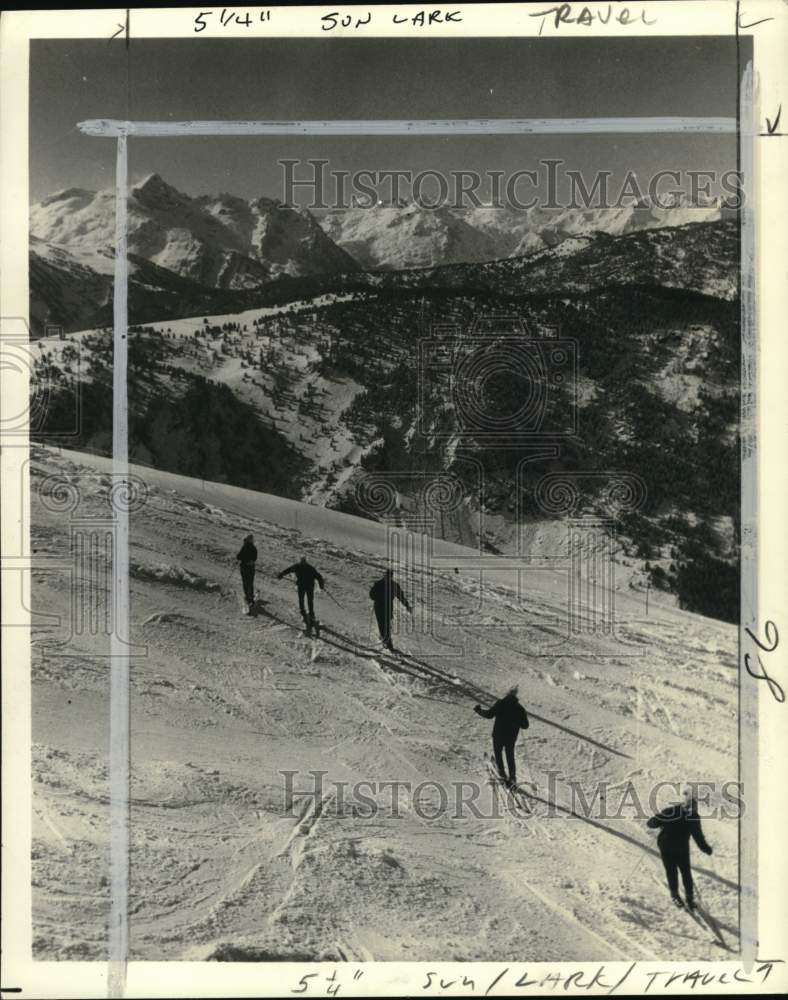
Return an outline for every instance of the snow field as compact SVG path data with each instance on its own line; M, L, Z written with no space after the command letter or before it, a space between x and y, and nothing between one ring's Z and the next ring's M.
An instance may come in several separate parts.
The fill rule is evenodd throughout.
M644 621L640 604L621 595L619 641L592 633L561 645L559 622L566 585L557 573L534 573L525 610L515 602L507 573L442 572L434 578L435 612L442 618L463 611L466 624L452 626L450 639L464 650L449 657L430 635L401 633L394 641L412 655L396 658L376 651L367 590L385 563L383 527L307 504L136 467L149 489L147 504L131 521L131 562L149 571L131 574L132 641L147 649L132 661L131 952L138 959L238 958L485 959L719 958L725 954L701 927L672 912L644 819L582 816L571 798L573 781L591 798L599 779L609 782L608 798L630 783L644 803L656 781L736 779L736 651L734 627L664 607ZM68 659L52 655L56 630L42 623L33 626L34 842L34 957L103 958L108 900L108 637L86 632L71 639ZM490 800L484 756L490 749L490 724L471 711L517 682L532 725L518 742L518 759L540 785L531 817L441 811L441 791L473 780L481 785L480 809ZM69 519L41 504L37 488L48 474L86 484L79 516L104 512L109 459L36 449L31 480L33 546L48 554L69 557ZM703 823L715 855L694 858L697 883L728 947L736 948L736 822L718 818ZM316 597L325 639L313 643L301 634L294 586L275 575L305 551L321 571L340 607L323 594ZM246 531L254 532L259 554L257 584L265 603L258 617L241 617L234 556ZM71 586L65 573L35 572L32 606L70 619ZM396 817L381 782L407 782ZM293 772L303 794L288 809L282 772ZM317 788L310 771L328 772ZM380 806L371 815L362 791ZM445 554L468 551L442 543Z

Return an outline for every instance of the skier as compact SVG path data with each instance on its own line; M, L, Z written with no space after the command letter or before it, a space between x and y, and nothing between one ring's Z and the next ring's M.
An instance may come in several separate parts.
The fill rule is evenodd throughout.
M257 550L254 544L253 534L249 534L244 539L243 545L236 557L240 564L240 570L245 599L248 607L247 614L252 615L255 599L254 583L257 555Z
M516 785L516 773L515 746L520 730L529 728L529 720L525 709L518 699L518 689L515 685L489 709L483 709L478 704L474 706L474 711L483 718L495 718L492 732L494 756L499 774L506 785L511 788ZM508 769L508 778L504 769L503 758L505 750Z
M682 795L683 801L669 806L647 821L647 826L652 829L660 828L657 841L665 871L672 901L677 908L685 906L678 892L678 873L680 870L684 887L687 909L691 912L695 910L692 876L690 862L689 840L691 836L701 851L708 855L712 855L712 848L705 840L697 810L697 804L690 786L684 788Z
M305 623L307 634L311 634L313 626L320 630L314 614L314 593L315 581L319 584L321 590L324 590L325 582L323 577L308 561L304 555L299 562L292 565L278 574L278 580L282 579L287 575L293 573L296 579L300 613Z
M369 591L369 595L373 602L375 614L382 644L390 651L394 650L391 638L391 628L393 617L393 607L395 598L401 602L409 613L412 613L411 608L401 588L393 579L393 570L388 569L382 578L375 582Z

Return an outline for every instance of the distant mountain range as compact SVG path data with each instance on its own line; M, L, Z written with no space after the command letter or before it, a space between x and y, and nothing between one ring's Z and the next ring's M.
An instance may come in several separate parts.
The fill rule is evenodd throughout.
M569 240L598 233L617 236L641 230L715 221L730 213L716 206L692 207L680 204L663 209L644 204L608 209L531 209L520 211L510 207L476 207L465 210L446 208L432 210L412 204L400 206L380 206L327 211L319 220L327 234L365 268L393 270L458 263L473 263L524 256L554 248Z
M131 189L128 203L129 307L138 321L242 308L250 301L247 294L282 280L340 275L353 282L358 273L430 268L524 258L523 267L547 252L569 257L601 234L612 236L717 220L724 211L714 206L693 208L680 204L661 210L648 205L598 210L563 209L554 211L475 208L465 211L409 205L332 210L318 216L264 197L248 201L230 194L188 197L155 173ZM30 207L31 313L35 334L50 322L72 330L110 320L115 231L115 191L98 192L72 188L49 196Z

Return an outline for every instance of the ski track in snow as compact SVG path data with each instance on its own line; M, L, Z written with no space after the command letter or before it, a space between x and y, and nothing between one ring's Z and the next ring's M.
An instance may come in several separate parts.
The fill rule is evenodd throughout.
M376 526L308 506L301 515L288 501L136 468L150 489L144 511L131 517L132 642L147 645L147 654L131 660L132 751L131 952L133 959L257 958L349 960L518 959L718 958L722 952L708 929L672 911L652 835L641 818L579 817L571 799L573 781L590 799L596 780L609 782L608 796L631 783L645 803L655 781L736 780L736 638L733 626L660 607L648 621L621 597L620 642L593 633L561 643L562 584L536 573L523 611L504 582L436 572L433 591L440 614L476 612L475 624L453 626L452 641L464 644L465 656L445 656L430 636L407 631L394 638L405 652L395 656L375 647L367 590L384 565L385 535ZM56 655L57 628L33 623L33 858L34 958L105 958L108 896L108 636L87 631L72 637L68 658ZM33 548L69 559L69 520L41 503L37 489L48 474L83 485L80 516L104 513L109 462L92 456L35 449L31 473ZM471 711L516 683L533 722L517 744L519 768L538 782L529 813L489 780L481 755L490 751L490 724ZM736 948L736 822L720 819L703 823L715 856L693 856L697 883L727 945ZM308 550L340 605L317 593L322 640L304 638L292 582L277 582L276 573ZM239 616L235 553L248 530L254 532L259 554L257 587L266 603L256 617ZM33 572L33 605L70 621L71 584L66 572ZM480 807L497 796L499 819L439 809L440 791L471 780L481 785ZM393 816L391 792L351 792L355 781L410 781ZM288 810L281 771L296 771L297 798ZM324 786L315 789L311 771L327 771Z

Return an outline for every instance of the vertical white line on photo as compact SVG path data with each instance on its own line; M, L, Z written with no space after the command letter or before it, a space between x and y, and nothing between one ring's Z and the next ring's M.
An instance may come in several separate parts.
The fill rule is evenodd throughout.
M115 504L116 535L113 568L114 623L110 646L110 880L111 892L108 948L109 958L108 994L115 998L124 994L128 951L130 722L129 713L129 567L128 506L121 502ZM128 180L127 135L119 134L117 146L116 177L116 233L114 281L113 408L113 479L117 483L128 478L127 317L128 268L127 253L127 210Z

